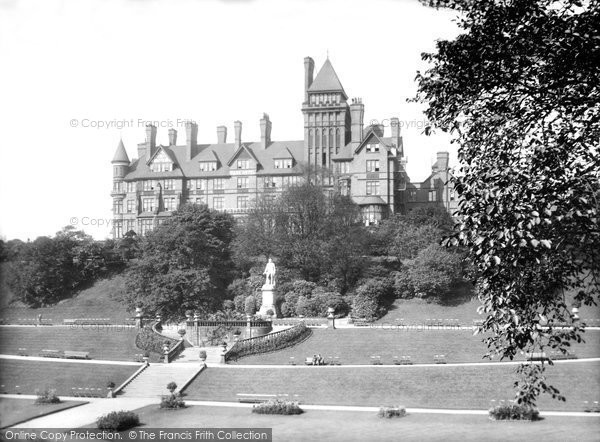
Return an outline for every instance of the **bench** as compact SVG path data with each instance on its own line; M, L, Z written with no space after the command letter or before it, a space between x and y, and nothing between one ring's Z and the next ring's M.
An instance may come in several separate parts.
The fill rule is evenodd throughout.
M18 355L21 356L28 356L28 353L27 348L18 348Z
M447 363L445 355L434 355L434 363L437 364L445 364Z
M103 389L99 388L82 388L72 387L71 392L72 397L88 397L99 398L104 397Z
M549 360L545 352L535 352L531 353L526 353L526 357L527 361L545 361Z
M296 365L295 359L294 357L290 357L288 363L290 365Z
M239 403L262 403L272 399L276 399L278 395L272 394L242 394L238 393L236 396Z
M57 358L61 358L63 357L63 353L61 351L57 350L48 349L44 349L40 351L39 355L40 357Z
M410 356L403 355L401 358L400 365L413 365L413 363Z
M64 357L67 359L89 359L89 352L79 351L64 351Z
M354 322L354 326L357 327L368 327L372 324L371 323L363 321L356 321L358 322Z
M371 364L374 365L382 365L381 356L371 356Z

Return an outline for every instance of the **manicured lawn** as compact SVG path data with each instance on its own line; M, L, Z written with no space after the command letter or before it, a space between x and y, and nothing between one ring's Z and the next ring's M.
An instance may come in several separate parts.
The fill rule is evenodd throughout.
M28 356L38 356L41 349L53 349L61 351L68 350L89 352L90 359L134 361L135 355L143 352L135 346L135 338L137 331L136 327L84 325L73 328L67 327L18 327L14 326L0 327L0 354L19 354L18 348L26 348Z
M600 430L600 418L549 417L538 422L499 422L491 421L485 416L410 414L402 418L390 419L379 419L374 412L325 411L309 410L299 416L277 416L252 414L249 408L241 408L194 406L174 412L166 412L155 406L149 406L137 410L141 421L146 427L181 428L213 428L218 427L255 428L272 428L273 441L407 441L503 441L516 440L575 441L596 441Z
M137 370L138 366L124 366L120 365L69 363L47 361L26 361L1 359L0 364L0 375L1 393L13 394L17 393L26 394L34 394L36 389L54 388L58 395L71 396L71 388L101 388L106 393L106 385L110 380L118 386Z
M18 318L28 318L33 319L37 318L38 314L42 314L44 319L52 319L54 324L62 324L63 319L80 318L109 318L115 323L124 323L125 319L130 318L133 314L126 312L126 307L110 298L114 293L122 291L124 286L124 280L122 276L118 275L108 279L99 280L92 286L78 293L72 298L64 300L52 307L36 308L19 307L12 304L8 306L6 300L12 296L5 286L0 292L0 317L10 323L15 323Z
M442 305L435 303L429 303L421 299L396 300L389 312L382 318L377 321L379 323L395 323L396 319L403 318L407 323L416 324L422 323L427 319L458 319L464 325L471 325L473 320L483 319L477 312L477 307L481 304L476 298L466 302L455 305ZM600 319L600 305L594 306L589 306L581 305L579 316L583 319ZM566 304L570 305L569 299Z
M498 364L498 366L432 367L321 367L260 368L231 367L227 368L209 368L196 378L186 390L189 399L225 401L235 401L238 393L299 395L301 402L309 404L375 406L398 404L413 408L488 409L492 401L513 399L514 366ZM597 401L600 397L600 362L556 365L548 368L549 382L567 396L567 403L560 402L544 397L538 403L540 410L556 410L583 411L583 401Z
M444 354L448 362L481 362L486 349L485 345L481 342L481 336L474 336L471 330L430 330L420 331L400 329L380 324L367 329L314 329L311 337L296 346L276 352L260 355L245 357L230 363L249 364L287 364L292 356L298 364L303 364L306 357L319 354L326 358L330 356L338 356L342 364L369 364L371 355L381 356L383 364L392 364L394 356L410 355L414 363L432 363L435 354ZM588 331L583 335L587 344L573 344L572 349L579 358L600 357L600 331ZM520 354L519 359L525 359Z
M84 401L65 401L55 404L36 405L35 400L27 399L0 398L0 428L4 428L18 424L28 420L81 405L88 403Z

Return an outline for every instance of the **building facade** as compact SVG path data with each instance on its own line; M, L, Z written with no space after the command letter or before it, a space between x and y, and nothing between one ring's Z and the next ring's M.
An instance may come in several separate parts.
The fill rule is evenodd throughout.
M205 204L214 209L242 216L248 212L255 198L273 199L286 188L307 179L320 183L328 190L350 196L359 205L365 224L375 224L390 214L410 210L420 205L441 204L451 210L454 206L453 192L448 188L448 153L440 152L430 177L424 183L411 183L406 173L399 118L390 118L390 134L386 138L383 125L364 126L364 106L360 97L349 100L329 58L313 79L314 61L308 56L305 61L304 100L301 107L304 118L304 140L276 141L271 139L272 122L266 113L260 120L261 140L254 142L242 141L242 122L234 121L234 142L227 142L227 126L217 126L216 143L198 144L196 122L186 122L186 142L178 145L178 132L170 128L168 146L156 145L157 127L150 125L146 127L146 141L138 144L137 159L130 160L121 139L113 159L113 237L118 238L131 230L143 235L167 218L181 205L187 203Z

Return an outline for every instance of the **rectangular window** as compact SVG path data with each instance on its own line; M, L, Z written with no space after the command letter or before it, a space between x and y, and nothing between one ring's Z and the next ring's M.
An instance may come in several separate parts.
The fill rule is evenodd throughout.
M375 153L380 151L380 147L379 143L373 143L367 145L366 150L369 153Z
M128 193L131 192L135 192L136 190L136 183L134 182L127 182L126 185L126 189Z
M213 190L223 190L224 188L224 179L220 178L213 180Z
M274 165L275 168L277 169L288 168L292 168L292 159L278 159L280 160L275 160Z
M276 187L276 184L274 180L274 177L269 176L265 176L264 179L264 188L272 188Z
M246 196L238 196L237 199L237 208L240 209L246 209L248 206L248 197Z
M215 161L202 161L204 162L199 162L200 171L206 172L211 171L216 171L217 169L217 162Z
M366 165L366 171L369 172L378 172L380 169L380 164L379 160L367 160Z
M380 182L378 181L367 181L366 184L366 194L369 195L379 195L380 193Z
M125 220L125 233L129 232L130 231L135 231L135 224L134 226L135 220Z
M163 190L171 190L174 188L173 181L172 179L167 179L163 181Z
M123 201L121 200L119 200L114 202L113 210L115 214L121 214L123 211Z
M153 185L153 181L151 180L146 180L144 181L143 182L143 190L145 191L149 191L154 189Z
M118 181L120 182L114 182L113 185L113 191L116 192L120 192L122 187L122 182Z
M143 212L153 212L154 210L154 198L143 198L142 203L143 208Z
M153 221L150 219L142 219L140 223L140 233L141 235L145 235L145 234L153 229Z
M348 174L350 169L350 162L346 161L342 162L337 163L338 172L341 174Z
M127 213L133 213L135 209L135 200L130 200L132 199L128 200L127 201L126 205L127 211Z
M175 198L171 197L167 198L164 198L163 200L164 206L164 210L167 211L173 211L176 209Z
M213 200L213 208L217 210L222 210L224 207L224 197L214 197Z
M416 190L410 190L409 193L409 201L416 201L416 199L417 195Z
M118 221L114 221L114 232L115 238L120 238L123 236L122 223L120 220Z
M196 197L195 200L195 204L200 205L206 204L205 201L204 197Z
M428 197L429 202L433 202L437 201L437 191L435 190L429 190Z
M239 169L250 169L250 161L246 159L241 159L243 160L237 160L236 163L236 168Z
M249 187L249 178L247 177L238 177L237 180L237 188L244 188L244 189Z
M455 191L454 189L450 189L450 201L454 201L456 197Z

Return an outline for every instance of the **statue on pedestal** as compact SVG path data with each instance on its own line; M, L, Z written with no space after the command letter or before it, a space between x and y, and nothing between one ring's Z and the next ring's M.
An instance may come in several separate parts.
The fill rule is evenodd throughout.
M266 280L265 285L269 285L274 286L275 284L275 280L276 268L271 258L270 257L263 273L263 275L266 275Z
M267 316L273 317L277 317L274 302L274 292L276 269L275 265L270 257L263 273L265 275L266 279L265 283L262 288L262 304L260 310L258 314L264 317ZM272 313L276 313L273 316Z

